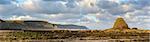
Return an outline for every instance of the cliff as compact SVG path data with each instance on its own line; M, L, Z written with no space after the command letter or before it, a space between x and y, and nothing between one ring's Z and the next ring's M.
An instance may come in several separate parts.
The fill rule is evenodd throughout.
M55 24L49 23L45 21L37 21L29 20L25 21L17 20L8 20L6 21L0 20L0 29L3 30L31 30L29 29L35 30L39 30L52 29L88 29L88 28L84 26L72 25L67 25Z
M16 30L20 29L18 30L23 29L54 29L52 24L44 21L19 21L15 20L17 21L9 21L1 22L0 25L0 29L5 29L3 30L7 29L5 30L12 29Z

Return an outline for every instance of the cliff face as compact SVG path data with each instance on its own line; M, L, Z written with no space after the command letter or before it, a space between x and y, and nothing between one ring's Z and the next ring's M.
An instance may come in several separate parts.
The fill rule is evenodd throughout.
M128 25L127 24L124 20L123 18L117 18L114 24L113 29L129 29Z
M1 22L0 25L0 29L54 29L52 24L48 23L47 23L44 21L7 21L5 22Z
M30 30L30 29L34 30L38 30L41 29L39 30L46 29L88 29L84 26L70 25L65 25L55 24L49 23L45 21L5 21L1 20L0 23L0 29L3 30L13 30L11 29L16 30Z

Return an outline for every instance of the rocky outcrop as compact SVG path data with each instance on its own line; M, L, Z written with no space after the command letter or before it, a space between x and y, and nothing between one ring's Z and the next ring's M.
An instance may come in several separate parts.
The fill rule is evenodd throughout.
M118 18L117 18L114 24L113 29L129 29L128 25L127 24L124 20L124 19L120 17Z

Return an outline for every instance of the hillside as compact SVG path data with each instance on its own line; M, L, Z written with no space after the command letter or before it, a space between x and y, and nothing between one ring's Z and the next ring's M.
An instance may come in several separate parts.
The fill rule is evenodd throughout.
M43 21L4 21L6 22L1 22L0 25L0 29L54 29L53 24Z
M0 29L3 30L31 30L29 29L35 30L39 30L40 28L40 30L44 29L42 30L47 29L88 29L88 28L84 26L72 25L67 25L55 24L49 23L45 21L37 21L29 20L25 21L17 20L11 20L3 21L5 20L0 20Z
M65 25L57 24L57 28L60 29L88 29L88 28L84 26L72 25L73 24Z

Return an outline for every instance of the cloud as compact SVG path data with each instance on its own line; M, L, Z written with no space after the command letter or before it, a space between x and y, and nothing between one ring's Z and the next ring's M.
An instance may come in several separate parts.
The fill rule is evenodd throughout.
M46 0L42 1L40 0L36 1L35 0L27 2L25 0L24 4L21 4L20 7L25 10L28 11L30 11L40 13L54 14L63 13L93 13L98 12L98 11L97 7L90 7L90 6L88 7L84 4L82 3L85 1L77 1L79 0L75 1L69 1L71 0L63 1L58 1L60 0L56 1L58 0L52 1L53 0L49 1L44 1ZM91 2L89 3L88 2L84 2L87 3L88 3L89 6L89 4L92 5L90 3L91 3L94 5L92 2L91 0ZM81 3L82 5L83 6L80 5Z
M82 15L70 14L51 14L50 16L52 17L48 19L50 20L48 21L56 22L60 22L73 23L81 22L80 19L81 17L82 19Z
M30 16L14 16L16 15L13 16L7 19L10 20L23 20L26 19L24 20L28 19L29 20L33 18Z
M115 2L107 1L109 0L103 0L105 1L100 0L97 5L101 8L106 9L114 8L119 6L119 4Z
M1 0L0 3L1 4L11 4L11 0Z
M149 11L141 10L137 10L133 12L129 12L124 15L124 16L129 24L130 27L138 27L144 29L145 28L149 28L149 26L144 26L150 24L149 21L150 17L149 19L150 14Z
M113 23L118 16L122 16L126 20L130 27L135 27L146 28L144 29L149 28L150 22L149 24L150 18L149 19L150 13L150 2L147 0L22 0L18 1L14 0L0 0L0 18L4 19L13 20L21 20L19 19L28 20L41 20L48 21L53 23L70 24L83 25L89 27L91 29L104 29L111 28L113 24Z

